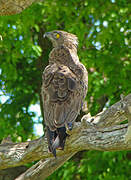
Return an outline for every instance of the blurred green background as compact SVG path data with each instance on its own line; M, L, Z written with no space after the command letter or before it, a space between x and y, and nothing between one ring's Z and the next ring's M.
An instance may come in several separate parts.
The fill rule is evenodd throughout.
M78 54L81 62L85 65L89 73L89 90L86 98L87 106L86 112L90 112L93 116L105 108L107 108L119 100L120 100L120 94L126 95L131 93L131 46L130 42L131 24L131 3L127 0L60 0L45 0L44 2L36 3L22 12L21 14L9 16L0 16L0 34L2 38L0 41L0 140L6 137L10 134L13 141L19 142L37 138L38 136L34 131L34 125L43 124L43 112L40 92L41 88L41 78L43 70L48 63L48 56L52 46L48 40L43 38L43 33L56 29L63 30L77 35L79 40ZM49 177L46 179L50 180L54 179L69 180L75 179L76 180L131 180L131 152L113 152L83 151L77 154ZM41 111L41 115L36 114L30 107L39 103Z

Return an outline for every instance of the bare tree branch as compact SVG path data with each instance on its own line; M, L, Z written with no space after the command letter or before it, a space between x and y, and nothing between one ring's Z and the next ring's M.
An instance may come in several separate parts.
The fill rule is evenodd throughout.
M9 168L1 170L0 171L0 180L13 180L18 176L23 173L29 168L25 166L20 166L18 167Z
M50 175L57 169L65 163L63 162L65 162L75 154L76 153L68 153L70 154L66 154L62 156L57 157L59 158L54 159L54 157L52 158L46 158L48 159L41 160L29 169L24 173L22 174L17 178L14 180L23 180L27 179L34 180L42 180L46 178Z
M124 143L124 140L125 134L127 130L127 124L125 125L118 125L111 128L106 128L96 132L95 133L96 129L82 129L80 132L79 137L75 137L75 135L79 133L78 132L70 139L69 139L67 144L66 145L65 151L59 152L58 153L57 159L53 158L48 158L40 161L29 169L24 173L17 178L15 179L18 180L38 180L36 179L42 180L46 178L50 175L65 162L70 158L77 152L84 149L91 150L110 151L129 150L131 150L131 144L128 144Z
M9 15L18 14L20 13L34 2L42 1L40 0L0 0L0 15Z
M0 145L0 169L4 169L6 168L19 166L24 164L28 162L36 161L42 159L40 161L29 169L23 174L17 178L17 180L42 179L46 178L48 176L59 167L72 156L79 151L84 150L89 150L110 151L131 150L131 140L130 142L131 137L125 142L125 136L128 128L128 124L116 125L130 117L131 97L131 93L129 95L123 98L118 102L106 110L100 113L94 117L90 117L87 115L83 116L81 124L80 122L75 123L73 130L70 132L70 136L67 140L66 145L64 151L57 151L57 159L51 156L53 155L49 153L48 154L47 141L45 137L43 137L33 141L21 143L6 143ZM49 171L46 170L49 169Z
M89 117L88 114L83 117L82 120L86 121L92 124L97 126L98 127L105 127L115 125L120 123L123 122L123 121L128 119L129 121L129 116L131 116L131 94L127 95L126 97L122 97L120 101L116 103L104 111L101 112L95 116L90 118L87 117Z

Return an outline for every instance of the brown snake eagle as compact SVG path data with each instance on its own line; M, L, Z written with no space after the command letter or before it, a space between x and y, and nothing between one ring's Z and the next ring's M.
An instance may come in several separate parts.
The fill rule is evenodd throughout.
M56 158L56 148L64 149L65 140L68 135L66 130L71 130L73 126L73 123L76 119L79 113L83 103L85 97L87 92L88 80L88 74L86 69L83 64L80 63L77 53L78 40L75 35L64 31L59 31L55 30L55 31L48 32L43 35L50 39L53 45L53 48L49 55L49 65L45 69L43 73L42 80L43 78L42 87L42 97L44 112L44 119L47 130L47 137L49 150Z

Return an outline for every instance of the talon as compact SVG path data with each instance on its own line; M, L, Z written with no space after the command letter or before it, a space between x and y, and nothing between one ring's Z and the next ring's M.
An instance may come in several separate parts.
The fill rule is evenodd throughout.
M73 126L72 122L68 123L65 124L67 136L69 136L71 133L72 128L73 130Z

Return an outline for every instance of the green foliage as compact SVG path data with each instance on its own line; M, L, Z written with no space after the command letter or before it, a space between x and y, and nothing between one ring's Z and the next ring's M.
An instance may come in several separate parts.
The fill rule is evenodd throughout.
M9 134L11 134L14 140L20 140L24 141L28 138L34 138L33 131L33 119L36 115L29 110L30 105L40 102L41 74L48 62L48 55L51 48L51 43L42 37L45 31L49 31L55 29L61 29L76 34L79 39L79 46L78 53L81 60L88 70L89 74L89 89L86 100L87 100L89 110L93 115L99 112L103 107L107 107L116 102L120 99L120 94L126 95L131 92L131 69L129 37L130 37L130 20L129 11L131 7L128 0L120 0L114 1L106 0L72 0L68 1L64 0L45 0L44 2L35 4L28 8L18 15L0 17L0 34L3 40L0 40L0 126L0 141ZM119 152L115 153L107 152L97 152L96 151L84 153L83 156L78 160L81 162L75 162L75 158L68 162L56 172L49 179L88 179L110 180L115 179L125 180L131 178L130 169L131 165L125 157L126 153ZM2 105L2 98L3 94L8 96L8 100Z

